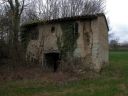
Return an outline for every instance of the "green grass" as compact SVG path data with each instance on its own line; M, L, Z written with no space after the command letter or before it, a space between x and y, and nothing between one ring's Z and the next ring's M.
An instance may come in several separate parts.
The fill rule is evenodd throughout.
M109 68L104 69L98 77L92 80L83 80L75 81L61 85L62 84L58 84L48 83L44 81L38 80L26 80L12 81L0 82L0 96L128 96L128 51L126 52L110 52L110 66L107 67Z

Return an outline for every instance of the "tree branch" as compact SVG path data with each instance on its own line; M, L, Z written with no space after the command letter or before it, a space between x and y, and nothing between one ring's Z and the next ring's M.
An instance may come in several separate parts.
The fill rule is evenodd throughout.
M24 9L25 5L25 0L23 0L22 7L21 7L19 15L21 15Z
M13 12L14 12L14 5L12 1L13 0L8 0L8 4L9 4Z

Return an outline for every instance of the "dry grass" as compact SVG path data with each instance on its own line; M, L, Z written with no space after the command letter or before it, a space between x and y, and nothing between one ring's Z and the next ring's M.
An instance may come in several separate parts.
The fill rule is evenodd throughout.
M16 72L21 76L22 76L22 79L16 79L18 80L12 79L5 81L5 80L0 82L0 96L128 96L128 52L111 52L110 55L110 66L102 71L99 75L95 76L95 78L89 78L78 80L78 78L74 77L76 75L72 75L61 73L62 72L58 73L54 74L54 73L41 74L41 73L42 72L35 68L36 69L29 69L29 72L27 69L21 70L24 72L18 71L21 73L18 73L17 71L13 71ZM8 77L9 75L11 73L8 73Z

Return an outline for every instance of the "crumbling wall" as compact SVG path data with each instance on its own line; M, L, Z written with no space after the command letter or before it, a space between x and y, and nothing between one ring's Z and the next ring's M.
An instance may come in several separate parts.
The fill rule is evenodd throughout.
M100 43L99 52L99 57L102 68L103 67L107 65L109 60L108 61L109 57L108 59L109 54L109 50L108 39L108 28L104 17L103 16L99 16L98 19L98 23L99 33L100 31L99 36L99 45Z
M86 53L85 57L86 61L85 65L88 66L88 69L92 70L93 68L92 62L93 64L92 59L92 54L93 40L92 34L93 36L93 34L91 26L91 20L86 20L88 21L84 22L84 26L83 31L84 35L83 33L84 41L84 45L85 55Z
M40 32L42 36L40 37L40 42L42 43L44 44L42 44L44 48L43 47L44 51L57 50L58 50L57 43L56 44L57 40L57 28L58 26L54 24L55 25L50 24L48 25L44 25L41 27L39 28L41 28L40 31ZM53 31L51 29L52 27L56 28L53 30L55 32L50 32ZM43 42L41 42L42 38L43 40Z
M99 37L100 35L98 34L100 34L98 26L98 22L96 18L95 20L91 21L91 26L92 30L93 34L92 32L93 36L92 34L93 38L92 36L93 40L92 47L92 59L93 69L98 72L101 70L101 63L99 61L99 53L100 55L99 50L100 50L99 47L100 49Z
M92 50L94 46L93 45L93 34L91 24L91 20L87 20L83 21L77 21L78 25L79 25L78 32L79 35L77 39L76 40L76 44L75 48L73 52L73 56L67 56L68 60L67 58L66 64L63 64L66 66L63 66L63 68L68 70L78 72L78 73L81 72L79 73L83 72L82 73L86 71L88 71L94 69L94 63L92 61ZM71 40L67 41L70 42L70 41Z
M80 21L79 24L79 38L77 40L77 46L74 52L74 58L73 62L76 67L76 69L78 72L82 72L87 71L92 69L92 33L91 24L91 20L88 20L84 21Z
M37 60L38 56L37 53L38 55L38 50L36 49L39 49L39 44L38 40L31 40L28 45L26 55L27 53L27 58L28 60L33 62L34 64Z
M104 65L108 64L108 55L109 57L108 53L109 55L108 40L108 30L106 22L104 17L103 16L99 16L97 19L93 20L91 25L93 34L93 39L92 54L92 60L94 68L95 71L99 72L103 66L106 66Z
M40 37L39 41L41 45L40 49L41 49L39 57L40 57L40 61L42 65L42 66L44 69L45 70L49 70L47 67L45 60L45 58L44 54L47 53L58 52L59 54L58 44L57 43L58 37L61 37L62 33L62 32L61 28L59 24L49 24L45 25L41 25L39 28L41 29L39 29L40 31L40 35L39 39ZM55 28L56 29L52 30L53 26Z
M38 58L39 46L40 48L39 44L40 46L39 39L39 33L38 26L33 26L35 27L28 29L30 30L27 29L25 33L26 33L28 37L25 37L28 39L27 42L28 43L26 47L27 47L26 50L26 54L27 60L33 62L33 63L37 63Z

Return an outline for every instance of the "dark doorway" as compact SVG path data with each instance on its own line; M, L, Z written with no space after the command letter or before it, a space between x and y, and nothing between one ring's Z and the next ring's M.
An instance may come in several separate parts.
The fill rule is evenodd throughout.
M58 53L46 53L45 56L46 66L54 72L57 72L59 66L60 54Z

